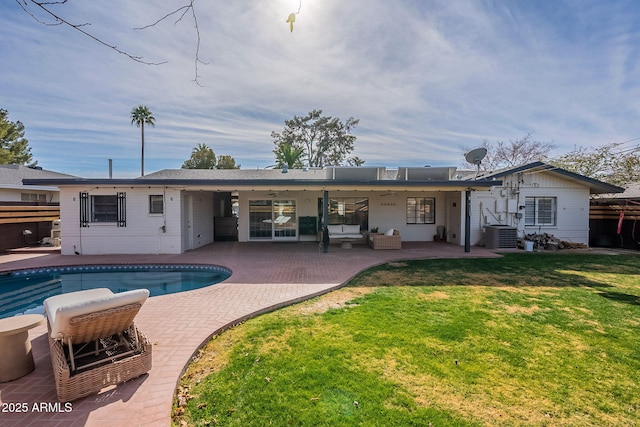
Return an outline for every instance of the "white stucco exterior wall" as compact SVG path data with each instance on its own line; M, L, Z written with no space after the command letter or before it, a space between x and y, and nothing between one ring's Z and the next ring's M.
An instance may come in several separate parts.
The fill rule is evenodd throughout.
M446 226L447 222L446 207L446 203L444 193L434 192L403 192L396 193L372 194L369 198L369 229L377 227L379 232L385 232L391 228L398 230L400 234L402 241L432 241L438 225L442 225ZM406 211L407 197L418 197L435 198L435 224L407 224Z
M146 253L150 254L171 253L181 253L181 214L180 205L181 195L179 190L160 187L130 188L98 187L88 188L76 186L62 188L60 194L62 254L69 255L76 253L88 255L109 254L123 254ZM90 223L88 227L80 227L80 202L79 195L82 191L91 195L114 195L118 192L126 192L126 227L118 227L116 223ZM164 214L149 214L149 195L164 195Z

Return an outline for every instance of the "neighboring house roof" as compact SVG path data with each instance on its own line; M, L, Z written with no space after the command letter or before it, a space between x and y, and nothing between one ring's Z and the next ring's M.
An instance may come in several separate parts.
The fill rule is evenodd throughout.
M588 186L591 194L623 193L625 188L594 179L542 162L533 162L528 164L502 170L489 172L481 172L480 178L485 179L496 179L501 178L518 173L543 171L551 174L558 175L569 180Z
M22 165L8 164L0 164L0 188L11 189L24 189L23 180L26 179L49 179L72 178L75 176L51 171ZM42 183L38 188L34 187L30 187L30 189L52 191L58 191L58 187L51 186L47 183Z
M479 180L471 182L458 179L453 176L456 168L400 168L396 170L388 170L384 167L329 167L322 169L313 168L307 169L291 169L284 171L279 169L267 170L214 169L210 170L196 169L171 169L163 170L133 179L88 179L80 178L58 179L27 179L23 182L28 185L43 185L47 184L60 186L71 185L133 185L138 186L151 185L195 186L228 188L232 186L245 189L322 189L390 189L423 187L456 189L477 188L488 188L501 183L494 180Z
M615 194L603 194L598 198L599 200L610 199L636 199L640 200L640 182L636 182L628 185L624 192Z

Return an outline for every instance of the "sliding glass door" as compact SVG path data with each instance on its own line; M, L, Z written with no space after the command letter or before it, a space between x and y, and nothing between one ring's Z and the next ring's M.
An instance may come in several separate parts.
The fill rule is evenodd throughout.
M295 200L274 200L274 229L273 236L274 240L297 240L297 224L296 205Z
M249 200L249 240L297 241L297 232L298 224L295 200Z

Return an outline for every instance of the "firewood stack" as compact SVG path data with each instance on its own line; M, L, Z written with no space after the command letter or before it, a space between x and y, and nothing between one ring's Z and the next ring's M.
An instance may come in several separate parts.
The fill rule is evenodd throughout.
M524 241L534 241L534 249L542 249L553 251L560 249L585 249L589 247L582 243L570 242L561 240L550 234L546 233L540 234L534 233L525 235L525 238L519 242L519 247L524 248Z

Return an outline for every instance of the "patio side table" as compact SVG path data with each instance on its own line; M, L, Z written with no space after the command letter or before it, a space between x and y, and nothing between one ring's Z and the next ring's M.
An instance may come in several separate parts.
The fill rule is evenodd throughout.
M20 378L32 372L35 368L31 345L28 334L28 330L41 324L44 320L44 316L37 314L32 314L28 315L20 315L8 318L0 319L0 382L6 382Z

